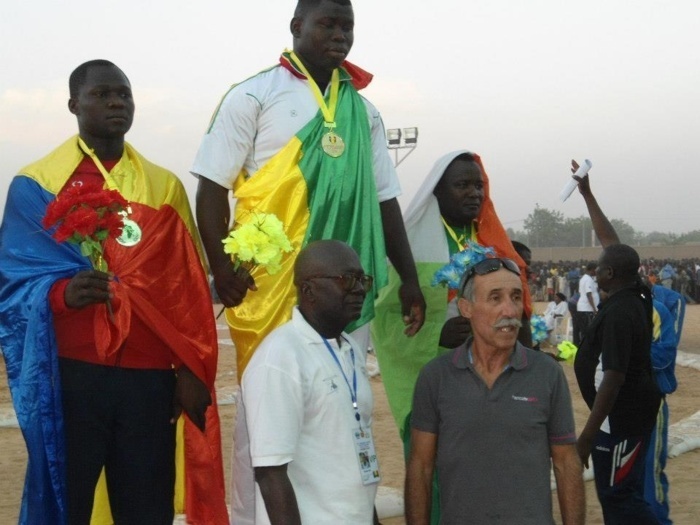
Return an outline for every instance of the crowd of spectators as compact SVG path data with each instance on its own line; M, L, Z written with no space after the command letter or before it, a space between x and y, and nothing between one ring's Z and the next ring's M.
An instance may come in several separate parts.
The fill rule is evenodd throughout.
M687 259L677 260L669 259L665 260L643 259L639 271L641 278L649 287L658 284L682 294L690 304L700 302L700 260ZM556 262L552 261L542 262L535 261L531 263L529 279L531 293L534 301L552 301L556 293L563 293L569 300L575 295L578 289L578 284L587 263L592 261L560 261Z

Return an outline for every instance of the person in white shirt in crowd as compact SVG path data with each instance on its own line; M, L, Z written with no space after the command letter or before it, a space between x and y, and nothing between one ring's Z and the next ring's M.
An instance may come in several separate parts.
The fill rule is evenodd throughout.
M593 318L597 312L600 301L597 284L594 278L597 265L595 262L589 262L586 266L585 272L582 276L579 282L579 299L577 305L577 312L574 318L574 343L577 347L580 346L582 337Z

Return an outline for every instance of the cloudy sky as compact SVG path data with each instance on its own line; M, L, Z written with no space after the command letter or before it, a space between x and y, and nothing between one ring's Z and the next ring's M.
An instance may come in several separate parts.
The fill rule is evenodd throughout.
M593 160L592 185L609 217L626 219L636 230L684 232L700 228L700 170L695 159L700 141L700 3L693 0L589 0L585 2L554 0L355 0L355 44L349 59L375 74L375 81L363 93L379 107L387 127L419 127L419 147L399 166L404 208L436 158L449 151L464 148L480 153L492 181L492 194L503 223L518 230L536 203L574 218L586 212L578 194L562 205L557 197L567 178L570 158ZM279 54L292 40L287 26L295 5L294 0L165 1L38 0L6 3L0 22L0 201L3 206L9 181L19 168L51 150L78 129L66 106L68 74L79 64L93 58L107 58L123 68L132 81L137 107L136 120L128 139L150 159L180 174L193 198L196 181L187 173L213 109L229 86L276 62Z

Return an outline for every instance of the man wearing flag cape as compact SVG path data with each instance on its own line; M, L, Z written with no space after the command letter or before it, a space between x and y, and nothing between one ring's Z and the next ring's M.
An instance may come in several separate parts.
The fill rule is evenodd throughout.
M525 321L530 318L531 306L526 279L526 265L514 248L501 223L491 199L489 179L479 156L465 150L449 152L437 160L407 209L404 218L408 238L415 260L421 286L430 313L420 333L410 339L397 342L397 337L403 329L396 319L400 307L395 298L399 280L393 268L389 269L389 285L381 291L375 306L377 315L372 323L372 341L377 354L389 403L404 443L404 448L407 455L410 438L410 414L414 387L421 368L435 357L463 343L471 333L469 321L460 315L456 307L457 293L444 287L430 285L436 272L448 263L451 256L465 249L469 241L493 248L497 257L511 258L519 264L523 281ZM433 488L432 523L439 522L439 492L436 483ZM519 340L527 346L531 346L528 323L523 323L526 330L521 330Z
M274 213L284 224L287 235L297 251L314 240L333 239L344 241L358 253L364 270L375 277L376 290L387 284L386 256L392 261L400 277L400 319L407 335L414 335L422 325L425 307L396 197L401 191L387 148L384 127L377 109L357 92L371 81L372 75L345 60L353 44L354 16L350 0L299 0L290 27L293 38L293 51L285 51L276 65L232 87L219 104L190 171L199 178L197 218L219 297L227 308L226 316L236 348L239 380L256 347L269 332L289 319L296 298L292 280L294 257L286 258L279 273L271 277L259 267L250 274L234 271L230 259L223 252L221 242L230 228L229 192L234 190L236 222L245 222L252 212ZM374 294L368 294L360 318L347 328L349 332L366 325L374 315ZM235 485L248 494L254 487L240 487L244 479L243 467L236 464L234 473ZM238 456L244 435L239 404L235 442ZM367 329L357 340L366 348L369 338ZM252 516L234 518L235 523L251 523ZM239 506L235 492L232 505L234 514Z
M24 525L110 523L172 524L175 511L186 511L188 523L211 525L227 524L218 416L213 395L217 361L217 337L201 250L184 188L175 175L149 162L123 139L133 122L134 104L129 80L117 66L102 59L80 65L70 76L69 110L77 117L79 132L44 158L22 169L11 184L0 233L0 344L3 348L14 406L28 449L28 466L19 522ZM82 185L120 193L128 204L120 233L103 240L103 258L110 272L98 271L75 243L58 242L42 222L50 206L70 198ZM87 199L75 203L78 209L91 208ZM100 477L102 471L108 487L108 503Z

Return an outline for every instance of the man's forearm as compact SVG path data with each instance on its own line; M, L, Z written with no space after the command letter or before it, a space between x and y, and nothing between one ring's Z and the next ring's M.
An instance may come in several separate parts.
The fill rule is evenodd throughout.
M593 298L593 294L591 292L587 292L587 297L588 301L591 306L593 310L593 312L597 312L597 306Z
M613 226L603 212L592 193L589 192L583 195L591 220L593 228L601 244L604 248L610 245L620 243L619 238Z
M553 460L553 465L557 489L557 495L561 513L563 525L582 525L585 521L585 494L581 463L576 453L573 444L570 451L558 458Z
M409 244L399 205L395 198L380 204L387 255L401 278L402 283L399 289L403 320L406 326L404 333L410 337L414 336L421 328L425 320L426 303L418 281L417 271Z
M271 525L301 525L301 520L298 505L293 487L287 473L287 465L273 467L255 467L255 479L259 486Z
M406 478L404 502L405 502L405 516L407 525L430 525L432 489L432 470L424 467L415 461L409 461Z
M415 264L406 233L400 208L398 202L395 198L380 203L380 208L382 219L386 250L389 259L399 275L403 283L413 283L418 284L418 279Z
M591 412L582 433L587 438L592 439L598 431L605 419L611 411L616 401L619 390L625 379L625 374L611 370L605 370L603 379L598 389Z
M230 258L224 253L221 241L225 238L228 233L230 225L230 217L229 190L204 177L200 176L196 198L196 214L198 227L211 269L215 274L221 268L230 265Z

